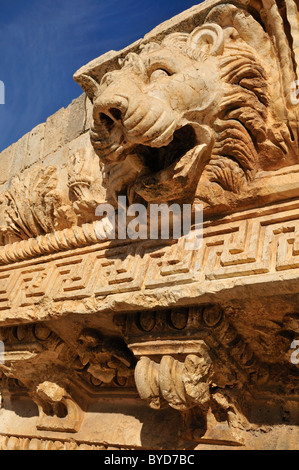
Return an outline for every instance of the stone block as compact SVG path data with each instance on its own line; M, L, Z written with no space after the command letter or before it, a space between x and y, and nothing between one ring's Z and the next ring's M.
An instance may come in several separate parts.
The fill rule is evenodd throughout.
M11 160L12 146L11 146L1 152L0 157L0 184L2 184L6 182L9 177L12 162Z
M68 148L68 152L69 156L71 156L76 152L79 150L88 148L92 149L89 133L85 131L85 133L68 143L66 146Z
M59 167L63 167L67 163L68 155L68 150L67 146L62 146L64 147L61 147L57 150L56 151L49 154L42 160L42 164L46 166L55 165Z
M62 141L64 143L70 142L84 132L85 120L86 120L85 115L86 114L85 109L85 94L82 94L81 96L74 100L72 102L66 109L64 119L65 120L64 131Z
M12 164L11 165L9 177L10 177L14 176L20 172L25 168L25 164L27 156L28 143L29 137L29 133L25 135L14 144L11 147L11 160Z
M62 108L47 119L46 123L45 132L44 149L43 156L45 157L50 154L56 151L61 147L63 134L65 123L65 110L66 109Z
M42 159L43 155L44 145L45 130L46 124L42 123L34 128L29 134L28 143L27 153L25 162L25 168L29 167L35 163Z

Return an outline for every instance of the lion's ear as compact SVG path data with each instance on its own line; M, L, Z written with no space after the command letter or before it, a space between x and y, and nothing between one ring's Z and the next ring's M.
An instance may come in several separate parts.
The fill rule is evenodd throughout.
M209 23L204 25L193 30L189 37L188 41L188 45L191 49L199 51L206 54L213 55L218 55L223 52L224 44L224 35L223 30L220 26L216 24Z

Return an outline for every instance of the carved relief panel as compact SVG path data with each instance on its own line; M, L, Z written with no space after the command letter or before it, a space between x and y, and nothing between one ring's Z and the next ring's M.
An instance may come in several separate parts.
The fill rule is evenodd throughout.
M0 432L0 447L79 448L83 446L106 449L114 439L118 448L158 447L156 437L148 441L144 429L135 428L137 422L149 427L154 413L164 413L170 423L181 423L176 442L184 448L200 444L250 446L256 434L276 432L276 426L288 426L287 432L298 432L298 365L291 362L291 344L298 339L298 296L299 100L296 93L299 76L298 11L295 1L254 0L234 2L215 0L197 6L122 51L112 52L84 66L74 76L89 98L93 119L88 142L70 153L66 165L35 165L10 179L0 195L0 340L5 345L4 360L0 361L1 413L11 418L14 400L31 399L38 413L30 422L30 437ZM149 212L151 204L190 204L194 213L196 204L203 204L202 243L198 249L187 250L185 238L132 240L128 234L110 241L106 215L96 216L98 204L111 204L119 217L118 197L124 196L126 207L139 202ZM92 434L89 419L94 414L102 425ZM137 430L134 437L125 431L128 422ZM118 430L113 434L106 420L108 415Z

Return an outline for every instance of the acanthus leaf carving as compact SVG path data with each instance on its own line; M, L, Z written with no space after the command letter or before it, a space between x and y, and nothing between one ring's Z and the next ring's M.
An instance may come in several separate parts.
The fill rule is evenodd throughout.
M104 200L104 193L98 160L91 148L82 148L70 156L67 170L61 169L54 165L44 167L38 165L28 169L13 178L8 187L0 196L0 207L2 223L0 230L3 245L11 244L25 240L36 239L47 234L59 233L65 230L92 223L96 221L95 212L96 207Z
M36 237L42 234L57 231L62 228L69 227L74 224L75 219L65 197L59 189L57 168L53 166L45 168L37 166L31 169L27 170L21 175L14 177L9 188L1 195L2 209L4 213L6 224L1 230L6 240L12 242Z
M84 366L88 365L87 371L96 379L102 382L110 384L113 379L125 379L133 375L135 362L134 358L122 340L118 338L108 337L103 336L100 332L92 329L85 329L81 332L77 341L78 347L78 351L81 361Z

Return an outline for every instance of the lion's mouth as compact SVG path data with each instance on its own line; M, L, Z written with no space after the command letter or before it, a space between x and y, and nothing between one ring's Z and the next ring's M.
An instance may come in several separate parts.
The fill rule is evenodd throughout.
M146 143L134 142L128 142L120 127L119 134L113 136L118 139L111 139L106 147L96 133L91 134L94 149L100 151L102 159L111 164L109 175L109 186L115 196L126 189L130 202L134 200L136 194L149 202L160 201L162 197L169 200L185 198L187 192L191 193L195 191L197 176L201 174L206 163L212 138L206 127L184 116L179 127L172 134L160 134L166 145L157 146L158 138L154 135ZM118 190L112 190L115 186Z
M137 155L144 169L144 173L150 174L151 173L157 173L168 168L183 157L186 153L197 145L198 145L198 141L196 133L192 125L188 124L174 132L172 141L168 145L158 148L151 147L150 145L142 145L140 144L131 149L131 154Z

